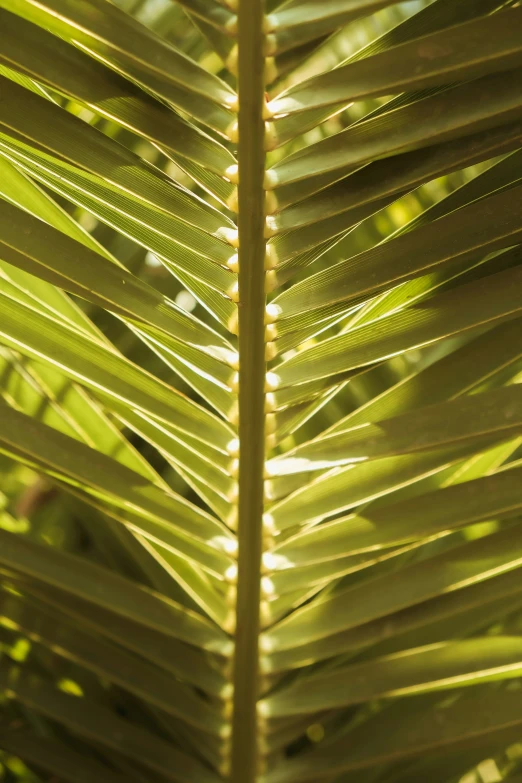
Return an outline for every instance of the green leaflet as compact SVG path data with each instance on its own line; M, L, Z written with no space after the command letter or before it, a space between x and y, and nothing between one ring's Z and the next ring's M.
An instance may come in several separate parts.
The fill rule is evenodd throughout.
M384 574L366 582L334 592L301 608L264 633L265 649L276 652L293 647L300 646L361 625L446 593L457 590L519 567L521 562L520 524L469 543L461 544L439 554L404 567L400 570Z
M462 333L479 326L490 325L521 313L522 300L518 287L522 279L517 267L438 295L400 312L394 313L324 341L320 344L300 353L277 367L281 386L310 380L369 365L403 351L426 345L452 335Z
M150 771L162 772L165 764L168 771L168 779L181 783L189 782L216 783L217 777L194 759L174 749L168 744L143 729L115 716L110 710L87 700L82 702L82 710L78 710L78 697L61 692L51 684L30 676L16 667L10 669L4 661L0 675L3 686L9 690L15 698L23 704L73 730L75 734L89 738L93 738L102 745L122 753L132 759L139 759Z
M289 538L282 538L282 559L277 544L274 551L276 571L271 574L275 595L279 596L271 604L273 618L278 619L287 613L289 597L293 607L298 606L334 579L368 569L378 570L381 564L386 568L386 561L396 558L418 556L431 546L446 546L459 536L459 530L480 521L475 505L468 499L475 486L448 493L442 490L480 479L499 470L517 468L517 462L510 462L522 442L519 437L470 455L419 476L417 471L426 467L425 462L393 465L384 461L384 473L379 477L377 468L374 484L364 470L360 476L362 487L355 490L363 497L369 489L375 492L375 498L350 515L302 531L303 541L313 540L316 532L317 546L312 554L306 547L300 552L301 534L300 530ZM518 488L508 481L498 482L507 492L508 498L495 496L496 481L489 485L493 492L490 508L501 519L517 516ZM416 517L412 524L409 509L425 502L425 494L428 502L441 500L442 507L447 511L447 519L427 512L425 529ZM377 533L370 546L358 548L359 532L364 537L365 518L381 519L389 512L389 528L377 525ZM322 543L333 530L333 537L343 526L342 521L353 523L353 536L345 531L335 553L326 559L322 558ZM403 527L394 513L404 506L405 517ZM456 510L452 502L456 496L466 504L465 508ZM348 489L354 476L341 476L340 484L348 478ZM406 481L401 485L404 467L412 472L406 474ZM291 558L284 555L287 545ZM442 494L434 496L433 492L441 490ZM454 537L446 538L454 530ZM392 484L399 477L399 484ZM498 528L498 520L492 526Z
M231 561L224 553L222 541L227 539L226 530L217 521L174 493L152 485L140 475L82 444L0 403L3 410L0 428L0 447L4 453L12 453L23 461L92 495L104 504L115 507L114 513L125 521L128 509L130 521L136 516L139 532L166 546L182 551L192 559L201 560L201 564L222 575Z
M458 209L417 229L409 231L364 253L309 277L278 297L276 301L282 310L280 318L290 317L296 313L338 303L338 308L359 302L420 275L444 269L445 264L468 261L478 256L516 245L522 237L519 218L518 200L522 197L522 187L514 187ZM393 267L389 264L393 257Z
M237 18L225 5L213 0L184 0L180 3L189 12L207 24L212 26L232 36L237 26Z
M391 4L395 0L351 0L344 2L337 0L328 0L320 5L309 0L290 0L290 2L284 3L269 17L275 39L274 48L278 51L297 46L311 39L317 38L344 24Z
M342 418L323 433L323 437L374 421L397 415L408 410L415 411L421 404L434 404L484 386L495 386L514 376L522 356L518 338L521 326L516 319L499 325L474 339L470 340L420 371L415 371ZM290 486L285 495L302 485L306 479L306 474L294 474L283 480L285 487L291 478L296 479L295 486ZM303 412L298 409L293 417L306 416L308 407ZM286 426L280 414L280 427ZM376 372L370 368L367 372L370 376ZM361 375L360 379L364 382L366 375ZM278 480L272 481L276 488Z
M32 604L36 601L39 613L37 617L42 617L41 608L59 621L69 623L98 638L105 638L138 655L142 659L149 661L155 666L181 680L203 688L208 692L218 696L222 693L226 681L215 661L209 660L207 653L201 650L173 638L141 621L139 614L132 618L114 613L113 608L90 602L89 597L83 598L70 594L67 590L54 588L38 581L33 581L24 577L21 581L23 591ZM32 634L32 625L26 630Z
M305 444L266 464L269 475L276 476L324 469L386 457L469 443L493 437L502 440L518 434L522 427L522 385L515 385L485 393L461 397L454 400L418 409L398 417L360 425Z
M55 159L45 160L41 154L36 156L33 149L25 149L21 155L14 149L13 138L0 134L0 153L38 181L87 210L104 222L153 252L161 259L165 256L168 264L185 266L187 272L199 279L204 278L212 288L217 289L223 296L234 283L236 276L222 267L233 254L231 247L218 239L163 215L145 204L134 202L124 195L114 205L107 201L103 191L105 185L98 181L102 190L98 192L91 180L85 192L84 175L65 166ZM190 235L196 238L194 251L184 244ZM38 161L34 164L33 157L38 157Z
M99 0L94 2L62 0L39 5L31 0L10 0L2 5L9 10L65 39L72 42L86 53L166 100L190 113L201 113L204 122L223 131L234 117L226 108L234 97L233 91L224 83L198 66L182 53L114 6L108 8Z
M58 550L53 547L34 543L0 529L1 542L0 559L2 567L35 581L69 593L91 604L168 636L208 650L226 654L230 647L229 640L221 630L201 615L190 611L163 596L84 559Z
M5 693L0 760L15 783L25 774L14 753L37 775L78 783L160 783L452 783L487 776L495 763L500 780L519 773L512 744L520 740L521 509L522 239L520 215L522 131L520 13L516 0L418 0L408 3L373 0L0 0L0 274L0 700Z
M43 738L23 730L10 731L2 728L0 735L0 741L4 750L15 755L31 764L37 765L49 773L62 776L64 780L80 783L92 783L96 780L104 779L108 783L124 783L128 779L124 774L120 774L115 770L111 770L104 764L92 758L73 750L63 743L48 737Z
M66 325L48 317L12 298L2 296L2 331L4 343L30 357L49 362L63 371L69 377L94 390L99 390L118 401L131 400L138 409L188 432L224 451L232 432L226 424L124 358L102 343L72 330Z
M382 198L389 203L408 190L436 177L517 148L522 125L518 122L424 149L372 162L335 184L306 199L284 209L270 217L270 225L277 233L307 225L315 225L315 230L310 229L310 237L316 238L337 230L338 225L345 227L356 223L359 212L364 206L364 215L379 210Z
M341 30L338 34L340 45L339 50L335 45L335 38L326 41L323 45L316 48L312 57L304 63L304 67L294 69L288 80L291 87L324 71L324 57L330 62L334 68L369 57L430 33L455 25L491 12L502 6L500 0L477 0L472 4L456 4L450 0L435 0L413 13L410 6L396 6L387 9L385 13L374 15L364 23L357 27L357 38L363 33L365 45L361 47ZM312 109L275 120L278 140L282 143L325 120L332 111L331 107L317 109ZM351 53L347 58L344 49L348 41ZM376 27L382 33L375 38Z
M222 227L234 227L233 223L165 175L99 131L50 102L31 93L2 76L0 83L1 100L0 117L3 145L9 150L44 168L46 164L54 173L82 187L96 198L105 198L116 206L127 204L131 215L135 214L137 203L154 208L162 220L158 225L170 226L174 232L179 221L191 228L194 237L202 231L219 237ZM39 118L36 126L29 120Z
M360 773L369 767L422 757L431 752L439 752L443 749L449 753L455 750L478 747L484 752L485 741L507 745L515 741L520 722L517 694L506 689L499 690L486 686L472 690L456 702L445 707L442 703L439 708L433 696L427 704L421 702L408 710L403 701L399 702L353 730L349 736L350 741L348 750L347 737L343 735L323 747L281 764L262 778L262 783L291 783L315 781L318 774L346 771Z
M377 507L306 531L277 547L276 552L295 564L338 558L344 553L351 555L383 549L485 520L504 518L518 515L522 507L521 470L509 469L495 474L440 489L393 504Z
M119 271L105 267L107 275L90 280L87 268L83 277L88 280L87 289L77 285L83 272L82 268L72 277L63 250L67 248L76 255L79 253L87 267L94 262L94 267L101 270L99 255L109 255L86 232L82 232L72 219L58 208L50 198L44 194L7 161L0 159L0 169L4 174L2 181L4 197L30 211L94 250L98 254L81 256L81 250L73 243L44 227L38 222L32 222L36 228L29 237L16 235L15 244L34 241L39 232L39 241L35 252L39 257L44 252L46 230L55 242L62 243L62 269L67 274L60 284L95 302L94 290L99 290L98 280L112 277L120 291L120 295L127 295L129 283L140 290L137 313L146 305L147 287L132 277L119 265ZM171 366L175 365L175 370L225 415L230 409L231 404L227 390L232 371L225 364L219 365L212 358L202 356L198 348L203 344L197 335L208 328L202 322L183 313L171 303L167 303L167 318L178 315L176 329L170 331L176 339L175 343L162 335L158 346L158 336L153 332L145 333L127 320L127 324ZM227 360L227 356L235 360L236 353L226 341L210 329L210 343L216 340L216 358ZM197 348L190 348L177 342L184 332L177 327L184 323L192 328ZM11 261L20 263L37 274L45 274L49 279L52 270L34 266L30 258L22 258L18 255ZM223 273L223 283L222 288L226 287L230 273L207 261L213 273ZM79 311L75 316L72 304L62 295L60 302L62 306L73 310L73 319L78 320ZM152 312L152 323L160 323L166 318L158 312ZM46 297L56 298L56 289L48 285L44 292ZM224 302L230 301L208 288L210 298L214 301L214 297ZM194 255L198 264L208 274L203 257ZM33 289L37 286L44 291L36 279L31 277L29 281ZM58 260L54 256L47 261L54 269ZM91 325L82 314L81 323L92 329ZM159 303L158 294L149 289L149 303L151 294ZM11 266L8 273L11 278L16 271ZM121 280L127 280L124 294ZM184 252L184 260L188 261L188 252ZM117 265L116 259L108 257ZM106 303L110 306L110 296ZM184 275L183 280L191 278Z
M161 102L156 100L116 73L45 30L1 9L0 18L4 34L0 43L0 61L13 68L18 69L50 88L84 104L101 116L131 130L139 136L161 146L165 149L207 167L222 175L226 168L236 161L226 149L164 106Z
M52 367L21 359L7 349L1 349L0 363L3 388L2 395L23 412L30 415L38 415L41 421L83 442L132 469L154 483L161 484L161 479L110 421L101 408L83 389L68 380Z
M414 695L432 690L452 688L484 681L518 677L522 668L522 641L517 637L498 636L437 644L374 660L368 663L356 664L332 672L304 677L292 685L282 688L261 701L260 708L265 716L273 718L319 711L389 696Z
M444 469L492 444L486 438L477 443L443 448L418 454L408 454L383 458L377 461L372 461L335 468L294 489L292 493L275 502L270 508L269 512L275 529L280 530L317 522L329 516L385 495Z
M381 53L352 62L306 81L277 97L270 105L274 115L285 114L377 96L395 94L405 90L422 89L448 83L473 79L497 71L505 71L522 64L522 46L518 32L522 17L519 7L474 20L427 35Z
M521 116L520 96L517 87L520 80L519 70L510 73L488 76L471 83L451 88L377 116L289 156L269 170L268 183L274 188L350 167L355 168L376 158L385 157L455 139L483 130L512 122Z
M360 223L351 229L356 235L364 232L365 227L370 225L370 216L374 215L374 220L378 220L396 209L400 210L413 198L422 198L423 190L409 194L405 191L388 196L375 202L363 203L352 212L340 214L308 227L291 231L271 240L274 251L281 263L278 269L278 276L285 280L299 272L302 267L313 262L324 252L322 248L326 245L326 249L335 244L335 236L340 230L345 232L344 237L350 237L349 229L352 223ZM520 158L516 152L460 188L437 204L425 210L408 224L395 233L401 235L428 222L448 215L451 211L469 205L473 200L491 195L497 190L514 185L520 178ZM345 189L350 182L354 192L351 197L357 202L357 172L354 176L354 183L349 176L343 183ZM510 146L520 131L508 126L509 134L501 136ZM503 142L501 146L489 152L502 152ZM406 171L403 182L407 179L410 172ZM344 236L338 236L337 242L342 241ZM397 159L391 158L392 162L397 166ZM413 173L416 177L420 172L414 169ZM361 172L365 170L364 166L359 173L359 182ZM479 141L474 137L474 144ZM396 238L393 233L390 238ZM366 201L363 194L362 201ZM463 220L466 213L462 213ZM330 239L323 241L325 237Z
M48 423L112 456L157 483L159 478L103 414L99 406L85 394L84 390L72 384L51 366L40 365L36 368L30 361L23 369L19 365L16 372L6 368L2 377L5 390L26 413L37 413ZM11 196L48 218L81 241L86 241L90 237L78 230L75 223L35 188L29 191L27 181L5 162L3 166L4 176L2 181ZM79 310L65 296L57 297L58 291L18 272L16 277L47 298L55 301L61 312L67 312L79 325L97 333ZM194 565L187 563L182 566L186 574L185 589L192 592L194 583L198 585L198 602L213 615L223 620L221 608L214 607L215 601L210 592L204 588L201 576ZM162 563L156 568L165 568L165 557L175 557L163 549L161 555L157 552L154 557ZM138 542L133 552L139 561L143 560L144 554ZM177 577L181 580L180 563L177 562ZM45 405L45 393L49 396L50 404ZM16 270L11 267L10 272L11 278ZM20 383L22 372L26 381ZM143 546L155 546L147 543L142 541ZM96 244L92 242L93 248L98 251ZM31 192L34 198L30 199Z
M3 620L11 623L25 632L31 639L57 650L65 657L78 663L114 683L156 705L170 714L178 716L190 723L214 733L219 733L224 724L216 711L199 699L184 685L170 676L164 671L142 661L137 657L70 624L42 611L38 605L34 607L14 595L4 594L1 598Z
M116 265L53 228L0 199L0 225L2 229L0 253L4 261L19 267L83 298L125 317L134 319L155 328L173 338L204 349L211 355L222 360L235 352L224 339L161 295L154 289Z
M396 639L400 645L402 638L408 634L413 637L416 643L423 631L441 623L453 622L457 627L457 636L468 613L479 611L491 606L498 609L498 605L509 601L520 602L522 598L522 592L520 582L520 571L516 568L481 582L472 583L456 591L445 593L339 633L297 647L270 653L262 660L266 671L274 671L297 668L341 654L354 652L388 640L392 644Z

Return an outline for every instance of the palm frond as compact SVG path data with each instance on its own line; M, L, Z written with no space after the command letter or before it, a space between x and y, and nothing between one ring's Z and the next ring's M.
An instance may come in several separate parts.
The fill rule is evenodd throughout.
M513 0L325 0L0 0L0 774L7 782L134 783L517 783L521 776L522 562L522 195L521 8Z

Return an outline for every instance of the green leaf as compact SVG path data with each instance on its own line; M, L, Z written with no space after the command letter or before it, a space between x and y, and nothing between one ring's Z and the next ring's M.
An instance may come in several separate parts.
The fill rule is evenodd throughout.
M28 464L85 492L109 507L108 512L125 522L129 509L131 521L137 517L138 531L160 544L186 554L221 577L231 562L223 548L226 543L227 531L218 521L175 494L153 485L140 475L49 427L0 403L3 410L0 426L0 448L4 453L13 454Z
M99 602L93 604L89 597L83 599L68 592L64 583L61 590L38 581L30 581L23 577L22 588L32 606L36 600L39 612L43 611L52 614L56 622L65 622L98 638L104 638L150 662L164 671L168 672L178 679L194 685L215 696L224 695L227 682L220 670L220 666L217 661L209 660L207 653L173 638L147 624L143 624L137 615L131 618L120 613L115 613L113 606L105 607ZM31 633L31 627L26 627L27 633Z
M294 646L300 646L361 625L451 591L458 590L518 567L521 563L520 538L520 526L513 526L473 542L461 544L429 559L422 560L398 570L323 597L301 608L264 633L265 649L279 651Z
M136 277L58 231L0 199L0 223L2 230L0 253L3 260L121 316L149 325L173 338L204 349L212 356L224 360L235 355L232 347L221 337Z
M264 669L268 672L295 668L308 665L344 653L352 653L388 640L402 640L407 633L417 641L423 631L433 625L453 621L457 626L457 635L460 636L465 618L474 611L482 611L487 622L485 612L488 607L493 606L498 615L498 604L506 606L513 602L520 602L522 596L519 569L494 575L489 579L465 585L458 590L445 593L394 612L325 638L287 649L271 652L263 658Z
M6 595L2 601L2 620L23 631L31 639L44 645L102 677L164 710L169 714L181 718L191 725L197 726L217 735L227 727L219 712L199 698L185 685L174 679L165 672L108 642L101 640L66 623L60 622L37 607L37 614L24 600Z
M520 80L520 72L516 70L508 73L484 77L468 84L456 86L377 116L289 156L271 168L267 175L267 183L273 188L296 183L329 172L340 172L339 178L347 173L342 170L349 167L354 169L374 159L388 157L404 152L459 138L515 121L521 116L520 97L516 88Z
M453 752L457 750L483 746L486 741L509 744L515 741L519 728L518 693L505 689L501 691L485 686L471 691L453 703L439 706L431 700L428 704L420 703L405 713L404 703L400 702L354 729L349 736L349 744L346 736L341 736L324 747L288 760L263 776L262 783L279 783L295 781L315 781L318 775L344 771L361 772L369 767L422 757L431 752Z
M36 26L2 9L0 18L4 34L0 43L0 61L13 68L19 70L47 87L56 91L85 105L104 118L110 120L173 153L205 166L220 175L236 161L229 152L210 137L169 110L160 102L97 61L43 29Z
M68 727L76 734L100 743L104 747L115 750L134 760L138 760L155 773L166 772L169 780L181 783L216 783L217 777L194 759L182 753L145 730L121 718L117 718L111 711L85 699L82 703L82 709L78 710L78 697L61 692L50 684L24 673L15 667L9 671L4 662L3 669L0 675L4 685L14 697L26 706Z
M518 122L427 148L375 161L312 196L283 209L269 218L270 229L277 233L309 225L317 226L314 232L309 235L315 237L335 233L340 224L343 229L356 223L360 214L366 216L380 210L383 198L387 205L411 189L438 177L504 153L517 148L522 125ZM277 249L279 239L271 241Z
M302 68L297 67L290 75L288 81L292 85L296 85L312 76L325 70L323 63L325 57L332 69L372 56L430 33L488 14L502 6L500 0L477 0L472 4L456 4L448 0L436 0L418 9L413 9L409 6L396 5L380 14L376 14L353 28L346 31L342 29L337 32L338 44L334 38L317 47L311 57L312 63L305 62ZM295 137L306 129L315 127L326 119L332 111L330 107L325 109L313 109L294 115L276 119L277 138L282 142ZM346 45L350 54L346 57ZM361 49L361 37L364 44Z
M360 515L354 515L317 527L283 543L274 551L294 564L336 559L344 554L353 555L357 553L374 551L420 539L490 519L500 519L518 515L522 506L521 473L519 469L512 469L430 492L397 503L369 509Z
M395 0L349 0L349 2L339 2L339 0L329 0L319 6L309 0L290 0L290 2L284 3L270 16L270 23L276 40L275 47L279 50L298 45L307 40L317 38L344 24L391 4Z
M266 717L271 718L314 712L371 700L377 698L414 695L432 690L453 688L461 685L472 686L488 680L519 677L522 666L522 641L517 637L507 637L499 636L436 644L381 658L366 663L356 664L330 672L302 678L289 686L283 687L261 701L260 708Z
M0 539L2 543L0 562L3 568L70 594L106 611L168 636L214 652L227 653L230 649L230 643L225 633L201 615L190 611L154 591L141 586L85 559L62 552L53 547L32 542L0 529Z
M223 82L197 65L172 45L150 31L116 6L106 6L102 0L75 2L60 0L42 4L27 0L8 0L2 6L70 42L94 58L148 90L185 111L193 112L211 127L224 131L234 116L227 110L235 96L234 92Z
M172 425L177 429L191 433L196 437L224 451L233 433L223 422L124 358L113 349L109 348L102 343L72 330L66 325L48 317L14 299L2 296L3 317L2 330L4 343L32 358L45 361L62 370L69 377L118 401L128 401L138 409Z
M281 386L303 382L366 366L385 359L404 351L430 344L450 336L461 334L479 326L493 326L501 320L519 315L522 302L518 292L520 271L516 268L490 276L438 295L413 306L405 311L394 313L363 325L344 334L332 337L309 349L301 352L280 365L278 371Z
M520 720L522 433L519 392L522 369L521 77L520 10L515 0L414 0L178 0L0 0L0 499L0 747L0 765L11 783L36 783L50 776L69 781L216 783L457 783L481 777L516 778Z
M77 752L66 745L49 737L43 738L23 730L12 730L1 728L0 733L0 743L5 751L24 759L29 763L39 767L54 775L58 775L71 783L94 783L98 780L102 779L109 783L125 783L126 777L93 758Z
M514 187L471 203L417 228L412 229L389 241L316 274L295 285L276 299L281 311L279 318L283 319L305 310L309 313L314 309L337 303L337 311L370 298L384 290L420 275L446 270L446 265L466 262L478 256L516 245L522 237L517 203L522 194L522 188ZM514 172L516 178L516 160L512 160ZM391 257L394 264L390 268Z
M49 102L20 87L3 77L0 82L1 105L0 120L2 154L33 167L52 183L54 177L63 178L66 185L85 190L87 195L101 202L107 201L125 215L143 221L146 210L155 215L152 227L202 252L218 254L220 245L225 261L231 254L230 248L221 238L223 229L235 227L231 221L157 170L94 128ZM35 127L32 121L33 117L38 119Z
M302 445L267 463L267 471L272 477L330 468L380 458L469 443L493 437L503 440L519 433L522 427L522 387L516 385L482 394L467 396L417 410L396 418L380 420L375 423L360 424L355 427Z
M416 90L476 78L499 71L505 71L522 64L522 46L518 32L522 16L519 8L513 8L427 35L370 57L364 58L308 80L280 95L271 104L271 111L277 116L330 105L397 93L405 89Z

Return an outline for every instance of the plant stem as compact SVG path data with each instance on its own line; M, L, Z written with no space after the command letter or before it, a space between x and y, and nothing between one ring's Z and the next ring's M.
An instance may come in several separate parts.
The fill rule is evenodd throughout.
M263 110L264 94L264 71L263 0L240 0L238 12L238 49L239 143L238 152L239 180L238 192L239 212L239 302L238 307L240 364L239 377L239 430L240 452L238 522L238 572L236 618L237 622L234 667L234 698L232 764L231 783L254 783L257 776L258 754L257 748L258 644L260 625L260 588L262 545L265 398L264 391L266 369L264 335L265 302L264 176L265 159Z

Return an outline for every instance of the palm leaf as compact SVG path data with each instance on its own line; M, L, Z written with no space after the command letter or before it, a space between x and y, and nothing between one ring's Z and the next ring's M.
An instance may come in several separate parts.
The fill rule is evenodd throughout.
M271 0L0 0L0 771L10 783L133 781L137 783L494 783L520 779L522 564L522 409L521 10L515 1Z

